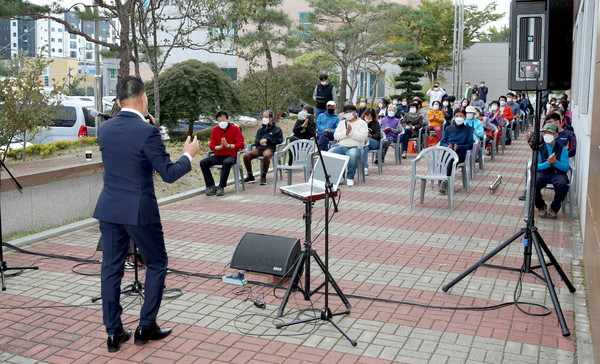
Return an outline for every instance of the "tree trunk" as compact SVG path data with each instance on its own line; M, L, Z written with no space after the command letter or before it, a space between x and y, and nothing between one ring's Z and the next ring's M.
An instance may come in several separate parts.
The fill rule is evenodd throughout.
M153 73L153 78L154 100L154 117L156 122L156 126L159 127L160 125L160 98L159 91L160 93L159 83L159 78L158 71L154 72Z
M138 49L138 45L136 33L135 11L131 11L130 26L131 26L132 42L133 49L134 55L133 64L134 62L134 70L136 77L140 77L141 79L140 64L139 53Z
M339 91L339 102L338 100L334 100L338 106L336 110L340 111L340 105L342 108L344 103L345 105L346 98L346 94L348 71L345 65L342 65L341 70L340 90Z
M130 22L129 13L131 12L131 8L129 9L125 9L121 1L117 0L115 4L117 8L117 12L119 15L119 20L121 24L121 29L119 37L121 44L119 48L120 58L120 65L118 78L120 79L129 76L130 72L130 63L131 59L130 54ZM133 6L130 2L127 6Z
M188 128L188 136L193 137L194 123L194 121L189 121Z

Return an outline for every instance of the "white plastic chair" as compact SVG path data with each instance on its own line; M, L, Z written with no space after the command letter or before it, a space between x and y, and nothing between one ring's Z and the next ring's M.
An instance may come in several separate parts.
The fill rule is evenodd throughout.
M244 149L237 152L237 156L236 163L233 167L234 179L236 191L239 195L240 190L239 186L241 182L243 191L245 191L244 175L242 161L242 154L250 150L250 146L248 143L244 143ZM209 168L222 169L223 165L214 165ZM214 154L213 150L206 152L206 158Z
M292 180L292 172L295 170L303 170L305 183L308 179L312 165L314 151L317 148L315 142L311 140L304 140L302 139L291 142L280 151L275 152L273 159L272 157L274 175L277 176L277 171L287 170L287 184L290 185ZM277 178L274 178L273 187L274 196L276 192ZM292 164L288 164L288 158L291 158Z
M427 181L431 181L432 187L434 181L440 182L447 181L447 193L450 211L453 211L454 187L456 169L459 165L458 160L458 154L449 148L438 146L434 146L425 149L418 154L416 158L412 161L409 201L410 208L413 204L415 186L417 179L421 179L420 200L421 205L424 201L424 198ZM468 184L469 162L466 158L465 163L461 163L463 166L463 185L468 190ZM426 174L417 174L417 164L420 159L425 159L427 166ZM446 175L449 163L453 164L450 176ZM470 153L467 153L467 157L470 161Z

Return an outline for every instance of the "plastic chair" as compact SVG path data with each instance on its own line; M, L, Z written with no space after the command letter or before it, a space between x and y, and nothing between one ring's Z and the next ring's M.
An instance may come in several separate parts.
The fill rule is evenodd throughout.
M302 139L291 142L280 151L275 152L273 159L273 169L275 177L278 171L287 170L287 184L290 185L292 181L292 172L295 170L303 170L305 183L308 179L312 165L314 151L317 148L315 142L311 140L304 140ZM273 184L273 194L275 195L276 192L277 178L275 178ZM293 163L290 166L287 162L290 157Z
M262 174L264 163L264 158L263 156L259 156L254 159L258 159L260 163L259 170ZM286 142L284 139L284 143L278 144L275 147L275 152L276 152L284 148L286 144ZM256 148L256 144L251 144L247 150L248 152L255 148ZM283 179L283 175L281 169L280 172L280 179ZM276 174L274 174L274 178L276 178ZM274 155L273 157L270 159L274 159Z
M433 189L433 181L439 182L446 181L448 185L447 193L448 197L449 207L451 211L453 210L454 188L455 175L458 164L458 155L452 150L446 147L436 146L423 149L412 162L411 170L412 169L410 186L409 201L410 208L413 204L415 186L417 179L421 179L420 199L420 203L424 203L425 190L427 181L431 181ZM427 169L425 174L417 174L417 163L424 158L427 164ZM460 163L465 166L463 169L463 183L468 189L468 167L469 163ZM447 170L449 163L453 164L451 171L451 175L447 177ZM469 158L469 152L466 157Z
M236 163L233 168L234 176L234 180L236 191L239 195L240 191L239 186L241 181L242 189L245 191L244 175L243 168L241 161L242 154L251 149L248 143L244 143L244 149L237 152L237 156ZM221 165L214 165L209 168L221 169L224 167ZM206 158L214 154L214 150L206 152Z
M383 162L382 164L383 148L383 140L385 139L381 139L379 143L379 147L378 149L370 150L369 149L368 154L372 154L372 161L377 160L378 162L377 166L378 168L378 174L382 174Z
M484 151L485 149L483 145L484 141L483 140L479 141L477 137L474 134L474 152L470 155L475 157L470 158L470 179L474 179L475 173L475 167L478 162L479 166L479 170L484 171L484 155L485 155Z

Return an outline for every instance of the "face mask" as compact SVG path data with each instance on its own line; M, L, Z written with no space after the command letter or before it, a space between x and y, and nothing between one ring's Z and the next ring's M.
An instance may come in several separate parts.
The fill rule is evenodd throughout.
M226 127L227 127L229 123L226 121L220 121L222 122L218 122L218 126L222 129L226 129Z
M448 106L449 103L447 101L443 101L443 105L444 107Z
M466 87L470 87L470 83L469 85L467 82Z
M507 103L506 102L502 100L498 102L501 104L499 105L503 106Z
M323 81L320 83L324 86L325 86L329 83L327 81Z
M467 106L468 104L469 103L465 101L463 102L462 103L463 106Z
M551 105L556 105L556 102L551 102Z
M439 110L439 106L437 103L435 106L434 104L432 108L435 110Z
M298 119L301 120L305 120L307 116L307 113L303 110L298 113Z
M509 102L509 103L513 101L513 99L511 98L507 98L507 102Z
M404 100L402 103L403 106L406 106L407 104L406 100L405 102Z
M458 117L455 118L455 123L458 125L463 125L464 123L464 118Z
M545 134L544 133L543 138L545 142L545 143L549 144L553 142L555 140L554 135L550 134Z
M475 98L473 95L472 100L476 100L476 96Z
M484 87L485 85L486 84L482 83L481 82L480 87Z
M383 109L383 105L381 102L379 105L380 110L381 109Z
M370 123L373 119L370 117L365 117L364 120L368 123Z
M393 105L397 105L398 103L397 99L396 101L395 99L393 102Z
M490 108L491 111L494 111L498 110L498 106L496 105L492 105Z
M366 107L366 103L364 102L362 102L358 105L362 108Z
M353 113L346 113L342 116L347 120L349 120L353 119L354 115Z
M388 111L388 116L391 117L395 117L395 112L393 111Z
M335 109L327 109L328 114L333 115L335 113Z
M475 116L474 115L473 113L467 113L466 116L467 116L467 120L473 120Z
M410 113L414 114L418 111L417 110L416 108L410 108Z
M267 125L269 122L270 121L269 118L264 117L263 119L262 117L262 123L263 125Z
M438 91L439 88L438 87L434 87L434 91Z

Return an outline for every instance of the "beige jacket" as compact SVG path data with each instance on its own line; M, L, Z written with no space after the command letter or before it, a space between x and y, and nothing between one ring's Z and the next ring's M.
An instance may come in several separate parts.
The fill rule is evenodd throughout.
M348 122L344 120L340 121L336 129L334 134L334 138L338 141L339 145L346 147L363 147L368 134L368 127L366 122L359 118L352 122ZM350 133L346 135L346 123L352 127Z

